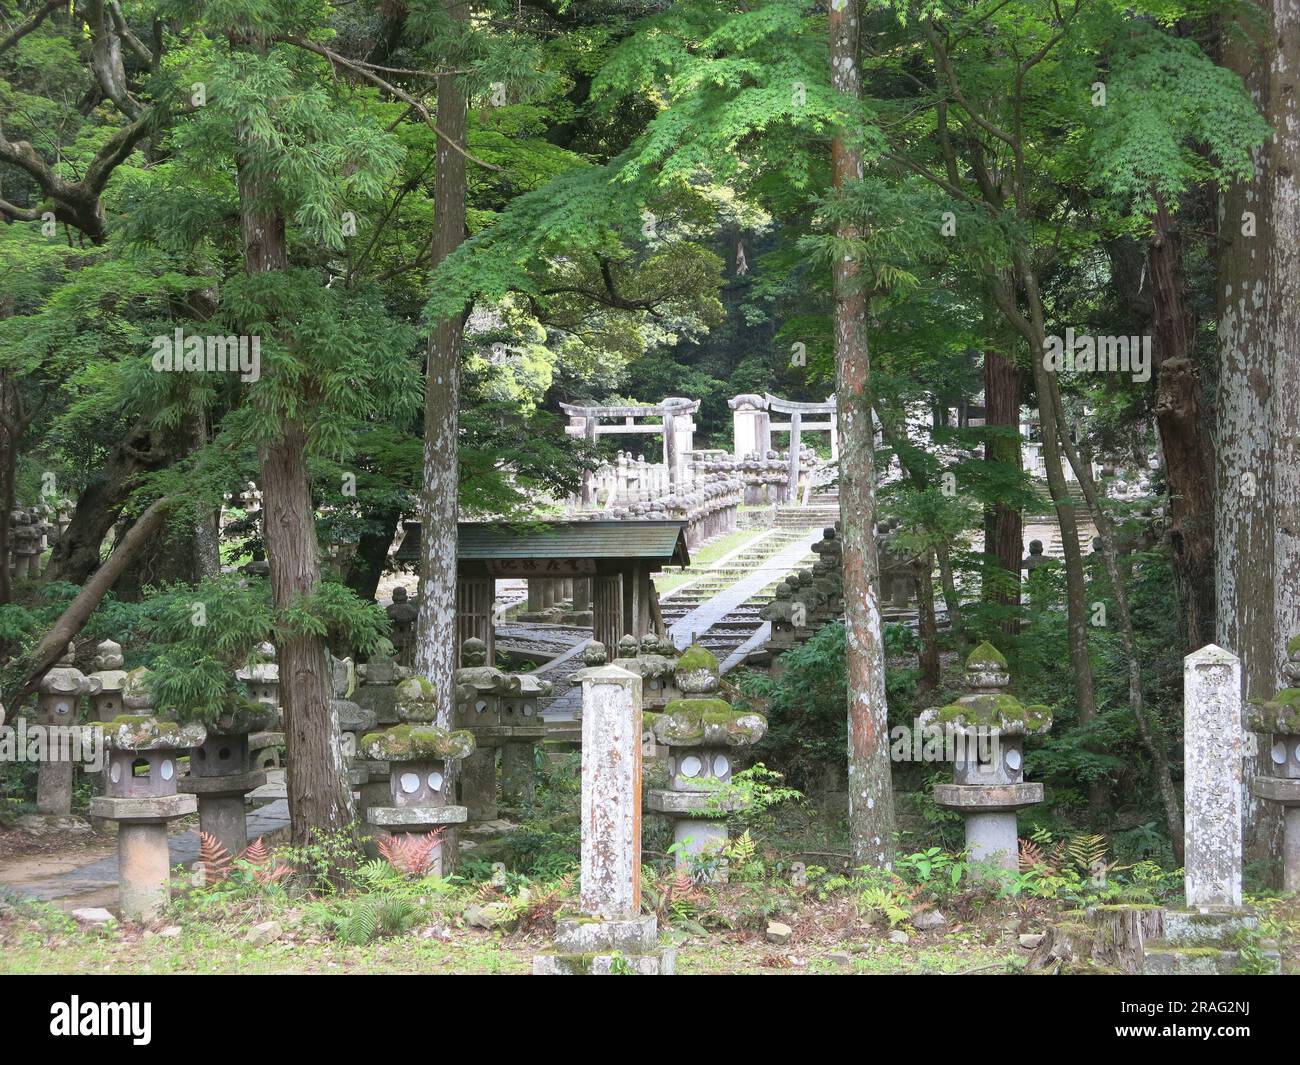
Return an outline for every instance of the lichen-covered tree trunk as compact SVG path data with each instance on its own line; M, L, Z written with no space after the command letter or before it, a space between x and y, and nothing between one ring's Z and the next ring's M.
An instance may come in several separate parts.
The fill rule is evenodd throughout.
M1219 207L1218 310L1219 365L1215 434L1217 465L1215 520L1216 562L1216 642L1240 658L1245 700L1271 695L1277 683L1273 461L1274 424L1270 393L1276 386L1268 320L1268 274L1272 233L1267 146L1257 153L1254 179L1232 184L1223 191ZM1268 66L1256 19L1242 16L1224 32L1223 63L1241 75L1248 91L1267 115ZM1243 765L1243 812L1246 859L1255 861L1277 851L1282 819L1254 796L1252 784L1259 765L1258 749L1251 747Z
M459 473L458 458L458 424L463 316L438 320L430 334L427 351L423 467L420 501L421 533L420 590L414 668L433 684L437 699L437 724L448 729L454 725L453 673L459 663L456 628L457 538ZM432 239L432 264L435 269L464 241L466 217L466 175L463 148L466 139L467 101L457 76L449 74L438 78L437 122L445 138L439 138L435 176L434 231ZM447 16L461 21L468 18L468 7L447 0ZM454 864L456 853L455 833L448 833L443 862Z
M1272 142L1269 179L1270 183L1271 232L1280 236L1269 245L1269 306L1272 348L1275 363L1272 397L1274 413L1274 559L1275 663L1280 670L1288 640L1300 633L1300 113L1296 98L1296 80L1300 73L1300 0L1273 0L1274 43L1270 75L1270 120L1276 131Z
M1214 552L1213 459L1211 441L1202 410L1201 385L1190 357L1191 320L1185 303L1178 234L1168 209L1160 202L1156 213L1154 231L1147 243L1147 262L1150 273L1156 354L1156 420L1169 490L1169 530L1175 585L1189 653L1213 641L1214 633Z
M295 846L305 846L317 837L353 831L355 811L344 759L338 715L331 705L331 677L325 639L306 633L278 637L277 654L288 763L287 784L292 839ZM306 456L307 432L300 420L287 419L274 439L259 446L260 479L263 496L263 529L274 605L279 612L314 594L320 582L319 550ZM250 275L283 270L289 266L284 217L261 206L267 202L250 167L239 167L240 223L246 270Z
M894 812L885 691L885 661L881 617L874 589L878 571L874 537L874 431L869 386L869 357L866 329L866 294L857 261L843 254L834 263L834 343L837 372L838 425L840 444L840 504L843 539L843 572L846 606L846 660L848 676L848 753L850 842L855 866L887 867L893 856ZM858 57L859 7L857 0L849 0L829 10L831 83L852 113L861 97ZM832 180L836 190L863 176L862 156L843 131L832 143ZM856 228L846 222L837 229L837 237L847 245L859 237Z

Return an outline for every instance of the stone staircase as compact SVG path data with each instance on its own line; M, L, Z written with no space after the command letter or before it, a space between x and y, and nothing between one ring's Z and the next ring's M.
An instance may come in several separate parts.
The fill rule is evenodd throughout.
M692 580L663 595L661 606L665 626L670 628L692 611L714 598L743 578L749 578L769 567L771 560L814 528L821 528L824 524L808 508L800 511L806 518L798 525L776 525L772 531L714 565L699 568L689 567L684 572ZM733 651L751 638L763 623L758 611L770 600L774 586L790 572L790 566L772 566L761 591L719 617L716 622L698 634L698 640L722 661ZM810 553L806 562L816 557Z

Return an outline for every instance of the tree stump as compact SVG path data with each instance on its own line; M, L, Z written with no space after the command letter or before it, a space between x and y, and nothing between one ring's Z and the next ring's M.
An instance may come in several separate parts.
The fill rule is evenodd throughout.
M1163 934L1163 908L1156 906L1115 905L1093 907L1063 914L1060 923L1051 926L1031 955L1025 969L1027 973L1050 974L1138 974L1142 973L1144 945L1147 941L1160 939Z

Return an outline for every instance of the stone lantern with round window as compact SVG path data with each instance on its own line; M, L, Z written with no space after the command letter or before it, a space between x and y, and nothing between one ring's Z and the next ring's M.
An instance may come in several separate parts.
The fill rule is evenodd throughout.
M943 751L953 757L953 784L935 785L934 794L937 805L962 813L965 824L966 848L972 860L1014 872L1018 867L1017 810L1042 802L1043 785L1024 781L1024 744L1027 737L1049 732L1052 720L1048 706L1027 705L1008 693L1010 679L1005 658L986 641L974 649L966 661L965 692L953 705L925 710L917 720L923 732L937 728L944 741Z
M93 726L102 729L109 762L104 773L105 794L92 798L90 811L93 816L118 822L119 891L122 918L143 921L157 916L169 897L170 862L167 838L167 822L196 811L195 796L178 792L179 759L206 741L206 731L201 724L182 724L145 713L128 713ZM123 688L128 711L150 709L146 671L134 670L129 673Z
M436 701L432 684L424 677L411 677L397 684L397 706L401 723L389 729L364 735L361 741L362 757L388 764L389 806L371 805L365 814L368 824L391 835L430 833L467 820L466 806L455 804L450 782L452 763L467 758L475 749L475 737L467 730L448 731L435 725ZM441 846L435 848L432 872L442 872Z
M678 867L684 867L724 848L728 838L726 816L744 807L743 798L730 787L739 753L760 740L767 731L767 720L757 713L737 710L719 695L720 671L716 656L698 644L687 648L677 660L674 681L682 696L666 705L662 713L645 715L645 720L657 742L669 748L668 769L671 787L650 790L646 799L650 810L672 817ZM712 864L712 877L725 880L725 862Z
M1283 668L1284 685L1270 699L1252 704L1248 717L1248 730L1262 737L1267 747L1266 755L1260 759L1263 767L1251 785L1257 797L1282 807L1284 816L1283 863L1283 887L1288 892L1300 891L1300 634L1290 640L1287 647L1288 659Z

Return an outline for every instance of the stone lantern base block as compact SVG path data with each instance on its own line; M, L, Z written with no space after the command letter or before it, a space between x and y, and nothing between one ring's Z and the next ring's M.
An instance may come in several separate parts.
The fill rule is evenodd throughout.
M135 823L163 822L193 813L197 810L197 799L193 794L179 793L175 795L132 798L99 796L92 798L89 811L92 816L120 822L124 824Z
M1017 784L979 785L942 784L934 787L934 800L939 805L965 814L971 812L1012 811L1042 802L1044 786L1040 783L1015 783Z
M533 958L532 975L675 975L676 949L668 948L659 953L646 955L616 954L570 954L538 955Z
M266 773L258 770L239 773L206 777L190 775L178 782L178 791L201 797L227 795L235 795L242 796L264 785L267 781Z
M1242 907L1211 908L1166 910L1163 919L1163 938L1148 942L1144 949L1143 972L1148 975L1226 975L1237 971L1243 962L1243 941L1258 929L1258 919L1250 909ZM1280 958L1274 944L1260 943L1262 957L1275 973L1280 971Z
M1253 780L1253 792L1258 797L1288 807L1300 807L1300 778L1289 778L1260 775Z
M720 797L714 793L699 791L680 791L664 789L652 789L647 793L646 806L652 811L672 816L705 816L719 817L745 808L746 804L739 796Z
M464 823L467 819L467 809L463 806L446 806L442 807L371 807L366 814L366 821L373 826L408 832L427 830L446 825Z
M657 920L653 914L623 919L603 919L596 917L579 917L560 919L556 924L555 943L562 955L608 953L647 955L655 952L658 937Z

